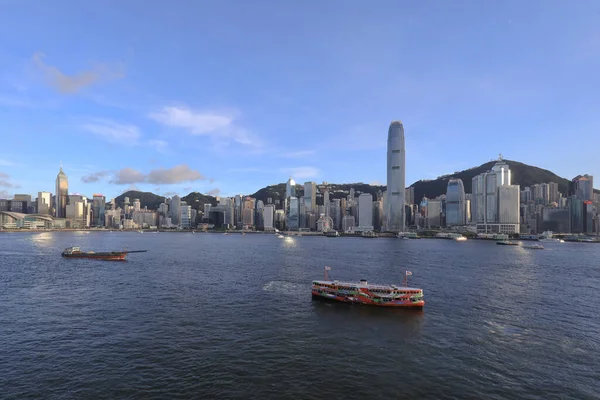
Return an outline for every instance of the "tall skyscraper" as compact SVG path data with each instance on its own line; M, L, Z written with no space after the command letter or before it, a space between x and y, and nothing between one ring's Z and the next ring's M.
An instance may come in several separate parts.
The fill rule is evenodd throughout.
M57 176L56 181L56 194L55 192L56 200L56 205L55 216L58 218L66 218L66 209L68 194L68 177L63 171L61 165L60 171Z
M450 179L447 186L446 201L446 225L451 226L458 226L466 224L465 211L465 198L464 185L462 179Z
M385 214L386 216L386 230L393 232L404 232L405 224L405 142L403 125L401 121L393 121L390 125L388 132L387 151L387 198Z
M304 204L306 208L306 211L314 211L316 207L316 182L304 182Z
M373 231L373 201L372 194L364 193L359 196L358 204L358 230L365 231Z
M182 204L181 199L178 195L174 195L171 199L170 206L170 215L172 224L178 226L180 225L180 221L181 207Z
M549 185L549 199L550 203L556 202L557 204L559 201L559 195L558 184L554 182L550 182Z
M97 227L103 227L105 224L105 197L101 194L94 194L92 203L93 221L93 225Z
M593 200L593 176L585 174L587 175L579 175L574 178L573 179L570 184L570 195L573 196L574 195L583 200Z

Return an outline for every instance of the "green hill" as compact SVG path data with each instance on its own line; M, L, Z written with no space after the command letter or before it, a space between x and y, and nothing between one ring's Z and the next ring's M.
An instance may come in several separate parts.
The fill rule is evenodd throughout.
M359 182L360 183L337 184L329 183L326 185L321 185L317 184L317 205L323 205L323 198L322 193L326 186L329 191L329 199L346 198L350 192L350 189L354 189L356 197L362 193L370 193L376 200L385 189L385 186L377 185L371 185ZM262 188L250 196L262 201L267 205L267 199L271 198L274 203L277 201L283 202L285 197L286 183L280 183ZM300 197L304 196L304 186L299 184L295 186L296 195Z
M453 179L462 179L466 193L471 193L472 189L472 178L481 173L491 170L496 161L491 161L476 167L447 175L441 176L434 180L419 180L410 186L414 187L415 195L415 201L418 201L424 197L433 198L446 193L448 180ZM513 184L518 184L523 188L534 184L554 182L559 185L559 191L566 195L568 191L569 180L558 176L550 171L518 162L509 160L503 160L509 165L511 172L511 179Z
M157 210L160 204L165 201L165 197L161 196L155 194L150 192L132 191L128 191L115 198L117 206L122 208L124 204L124 198L127 197L129 198L130 206L132 204L134 199L140 199L141 208L147 207L149 211L150 210Z
M194 209L199 210L203 210L205 204L209 203L213 206L217 206L217 199L213 196L202 194L198 192L192 192L187 195L181 198L184 201Z

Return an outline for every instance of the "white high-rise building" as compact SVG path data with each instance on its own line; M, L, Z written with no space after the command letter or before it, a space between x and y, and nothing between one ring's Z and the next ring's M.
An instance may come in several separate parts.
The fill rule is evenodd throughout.
M275 229L274 223L275 207L274 205L270 204L264 206L263 213L263 218L264 230L267 231L271 231Z
M515 233L519 233L520 225L519 226L520 216L519 210L520 192L520 187L517 185L511 185L511 173L509 167L500 157L499 159L489 172L485 172L472 178L472 208L473 212L472 219L479 233L502 233L506 234ZM515 196L514 190L518 192Z
M388 133L387 152L387 198L385 214L386 216L386 230L393 232L404 232L405 222L405 142L403 125L401 121L393 121L390 125Z
M359 196L358 205L358 226L357 230L362 231L373 231L373 201L372 194L364 193Z
M498 203L499 207L498 212L498 224L513 224L520 225L520 189L519 185L506 185L498 187ZM514 233L518 233L520 229L516 229Z
M191 227L191 206L186 204L187 205L181 205L180 208L179 224L183 229L187 229Z
M49 192L38 192L37 203L37 213L40 214L50 214L51 205L52 201L52 194Z

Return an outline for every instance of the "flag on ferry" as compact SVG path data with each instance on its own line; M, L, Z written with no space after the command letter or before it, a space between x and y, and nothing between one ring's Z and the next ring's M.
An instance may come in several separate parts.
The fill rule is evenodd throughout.
M407 272L406 270L405 275L408 276L412 275L412 272L408 271Z
M330 267L326 266L325 265L325 270L328 271L332 270L331 269Z

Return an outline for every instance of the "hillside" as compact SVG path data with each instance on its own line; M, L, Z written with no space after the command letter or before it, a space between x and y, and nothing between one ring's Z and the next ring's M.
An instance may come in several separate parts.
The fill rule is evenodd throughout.
M490 161L477 167L439 177L434 180L419 180L411 185L415 190L415 202L425 197L433 198L446 193L448 179L463 179L466 194L472 191L472 178L479 174L490 170L497 161ZM559 191L565 195L568 191L569 180L560 177L550 171L511 160L503 160L510 166L512 183L524 187L539 183L557 182L559 186ZM350 188L354 188L357 196L361 193L371 193L374 199L378 198L378 193L386 190L386 186L381 185L370 185L362 183L342 184L333 184L329 183L330 199L346 197L349 192ZM272 198L274 202L278 200L282 201L285 195L285 182L280 184L268 186L259 190L251 196L261 200L266 203L267 198ZM303 196L304 190L303 185L296 185L296 191L299 196ZM322 204L322 197L317 196L317 204Z
M181 198L184 201L194 209L199 210L204 210L204 204L210 203L213 207L217 205L217 201L215 197L208 195L202 194L198 192L192 192L187 195Z
M362 193L370 193L374 199L377 199L385 189L385 186L377 185L371 185L363 183L358 183L338 184L328 183L326 186L329 191L329 195L330 199L342 198L346 198L352 188L354 189L356 197ZM268 186L259 190L250 196L262 201L267 205L267 199L270 197L275 204L278 200L282 202L285 196L286 184L284 183L277 184ZM317 205L323 205L323 197L320 193L324 190L325 186L317 184ZM297 196L302 197L304 194L304 186L299 184L295 188Z
M140 203L142 210L145 206L150 210L154 210L158 209L159 205L165 201L165 197L161 196L155 194L150 192L132 191L128 191L115 198L116 205L122 208L124 204L124 198L127 197L129 198L130 206L132 204L134 199L140 199Z
M424 197L433 198L446 193L447 184L449 179L462 179L466 193L471 193L472 187L472 178L479 174L490 170L497 161L491 161L477 167L442 176L434 180L419 180L410 186L415 188L415 202ZM550 171L518 162L509 160L503 160L509 165L511 172L511 179L513 184L517 184L523 187L530 186L534 184L554 182L558 183L560 192L564 194L568 193L569 180L560 177Z

